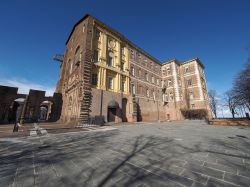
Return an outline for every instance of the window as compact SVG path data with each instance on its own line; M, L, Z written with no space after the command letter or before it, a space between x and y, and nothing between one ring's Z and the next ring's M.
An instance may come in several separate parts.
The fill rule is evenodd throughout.
M125 90L125 81L122 81L122 86L121 84L122 88L121 89L123 93Z
M181 90L179 96L180 94L180 99L182 102L183 98L183 95Z
M141 57L140 53L137 53L138 58L141 59Z
M155 83L154 78L152 75L152 83Z
M121 62L121 71L125 71L125 67L123 62Z
M179 86L181 86L181 81L179 77L178 82Z
M70 74L71 74L71 59L69 59L66 65L66 67L68 71L67 70L67 75Z
M95 36L97 41L98 40L99 42L100 38L100 31L96 30Z
M72 73L73 67L73 63L70 61L69 60L70 66L70 75Z
M109 66L113 66L113 56L112 58L109 54L107 64Z
M153 98L155 101L156 98L155 91L153 91Z
M170 75L171 73L169 66L167 69L167 75Z
M70 96L69 99L68 105L71 106L72 104L72 96Z
M159 83L159 79L157 79L157 85L161 84Z
M173 93L171 92L170 91L169 96L170 101L174 100L173 99Z
M141 78L141 70L139 68L138 73L138 77Z
M146 81L148 81L149 80L148 73L145 73Z
M189 70L189 67L187 65L185 68L185 72L186 74Z
M146 90L147 97L149 97L150 96L149 89Z
M95 74L92 74L92 85L97 85L97 74L93 73Z
M113 89L113 78L112 77L108 77L108 89Z
M135 71L134 67L131 67L131 72L134 77L135 75Z
M79 94L78 94L80 98L82 95L82 87L80 87L79 90Z
M164 86L164 81L162 79L161 83L162 89Z
M195 104L191 104L191 108L195 108Z
M170 78L168 81L168 85L169 87L172 86L172 80Z
M166 94L161 95L163 96L163 100L164 102L168 102L168 95Z
M162 71L163 76L165 76L166 70L164 68Z
M121 54L124 55L125 55L125 47L123 45L121 48Z
M132 89L132 94L135 94L135 85L133 84L131 85Z
M194 98L192 90L191 92L190 90L189 95L190 100L193 100Z
M143 87L141 86L140 85L138 90L139 94L143 94Z
M130 50L130 55L131 59L134 59L134 51L132 50Z
M94 50L94 58L93 56L94 63L97 63L98 61L98 50Z
M188 86L192 86L192 80L190 78L187 82Z

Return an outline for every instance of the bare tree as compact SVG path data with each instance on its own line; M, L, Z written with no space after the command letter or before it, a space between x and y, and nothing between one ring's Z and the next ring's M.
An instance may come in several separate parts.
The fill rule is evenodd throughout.
M250 112L250 56L248 60L248 61L245 65L243 69L239 72L234 81L233 90L232 90L234 97L236 97L238 101L238 103L245 108L247 108Z
M233 118L235 118L235 114L237 114L236 109L239 105L239 103L237 99L237 96L235 96L233 91L229 90L231 91L227 91L225 94L225 97L224 97L226 105L227 106L228 106Z
M209 101L210 107L215 117L216 118L217 118L217 114L218 102L218 95L216 91L217 90L210 90L208 94L209 96Z

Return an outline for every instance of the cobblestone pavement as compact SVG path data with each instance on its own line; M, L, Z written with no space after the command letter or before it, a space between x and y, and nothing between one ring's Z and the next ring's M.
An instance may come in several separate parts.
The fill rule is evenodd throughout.
M197 187L212 186L249 186L250 182L250 128L244 127L227 127L203 125L199 123L183 122L167 122L169 123L142 124L118 126L97 131L79 132L72 132L57 134L51 134L49 133L44 136L11 138L0 138L0 186L114 186L150 186L154 187L165 186L188 186Z

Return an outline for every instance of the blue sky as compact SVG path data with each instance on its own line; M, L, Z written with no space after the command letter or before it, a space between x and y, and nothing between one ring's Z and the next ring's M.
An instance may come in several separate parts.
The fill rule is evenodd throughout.
M53 92L59 76L59 64L51 59L55 53L63 53L65 48L65 42L75 22L76 22L88 12L110 26L120 32L132 41L158 59L162 61L175 57L180 60L185 60L197 57L201 59L206 68L206 75L209 89L215 89L220 93L230 89L233 78L242 67L246 60L249 54L246 49L250 44L250 0L152 0L129 0L125 1L111 0L11 0L2 0L0 7L0 84L13 85L21 87L20 92L27 92L28 88L43 89L48 90L49 94Z

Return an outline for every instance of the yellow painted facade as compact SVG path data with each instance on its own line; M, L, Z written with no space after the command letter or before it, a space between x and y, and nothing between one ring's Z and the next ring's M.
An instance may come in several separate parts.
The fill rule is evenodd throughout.
M118 39L112 36L105 31L102 31L101 28L96 28L94 33L93 40L94 61L92 71L92 86L98 89L100 89L119 93L123 92L125 94L129 94L129 69L128 46L124 43ZM97 77L96 83L94 77L93 76Z

